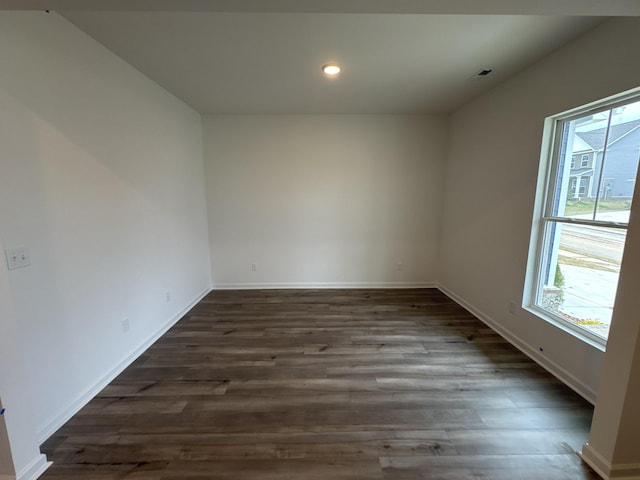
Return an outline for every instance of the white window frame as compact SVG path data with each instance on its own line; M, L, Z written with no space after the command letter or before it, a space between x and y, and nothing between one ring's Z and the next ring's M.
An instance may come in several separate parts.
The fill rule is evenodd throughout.
M542 272L545 253L546 238L550 231L545 227L553 222L627 229L629 225L597 220L575 220L571 218L544 216L551 211L556 184L560 150L557 146L561 144L563 124L589 115L613 109L629 103L640 101L640 88L633 90L552 116L545 119L533 217L522 308L525 310L589 344L603 351L606 349L606 340L585 329L571 323L537 305L538 292L542 289L543 277ZM571 161L572 157L564 160Z

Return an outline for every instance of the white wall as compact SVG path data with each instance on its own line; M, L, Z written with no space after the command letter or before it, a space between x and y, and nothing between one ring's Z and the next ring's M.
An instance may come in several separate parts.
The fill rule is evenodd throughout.
M50 434L153 338L210 288L210 279L200 115L172 96L54 13L0 13L0 239L6 248L27 246L33 259L30 267L8 272L20 338L29 339L18 344L25 363L30 388L19 394L36 402L32 413L40 440ZM17 397L0 391L8 411ZM121 322L126 317L130 322L130 331L124 334Z
M590 399L595 399L603 353L519 308L513 316L509 312L509 302L513 301L520 305L522 298L544 118L640 85L640 63L633 61L637 56L636 47L640 41L640 18L611 19L454 113L450 123L444 204L440 280L446 289L552 370Z
M259 286L316 286L421 285L436 281L444 148L444 124L440 118L431 116L301 115L266 115L262 116L206 116L204 123L205 163L213 278L215 287Z

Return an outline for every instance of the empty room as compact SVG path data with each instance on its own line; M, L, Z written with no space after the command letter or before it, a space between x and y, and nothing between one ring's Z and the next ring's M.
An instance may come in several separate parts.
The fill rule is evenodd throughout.
M509 0L344 0L339 2L307 0L0 1L0 480L409 479L640 479L640 210L635 189L640 153L640 4L634 0L513 2Z

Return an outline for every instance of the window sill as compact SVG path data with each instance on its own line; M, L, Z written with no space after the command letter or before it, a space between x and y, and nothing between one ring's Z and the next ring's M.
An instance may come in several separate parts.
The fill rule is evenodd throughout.
M593 347L603 352L606 352L606 340L578 326L574 325L567 321L562 319L539 307L534 305L530 305L523 308L534 315Z

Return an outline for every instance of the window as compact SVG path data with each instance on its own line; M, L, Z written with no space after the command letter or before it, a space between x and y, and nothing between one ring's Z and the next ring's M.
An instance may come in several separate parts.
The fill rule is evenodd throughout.
M571 177L571 181L569 185L569 198L578 199L587 195L589 186L589 179L586 177L579 177L580 179L579 181L577 177Z
M583 154L581 158L581 167L588 167L589 165L589 155L587 154Z
M587 192L588 178L582 177L580 179L579 189L578 192L579 196L585 196Z
M579 184L577 177L572 177L570 185L570 189L569 196L575 198L584 197L587 192L588 179L584 177L580 177Z
M604 345L607 339L614 303L635 183L626 181L637 177L640 142L640 94L592 106L556 116L547 120L542 160L527 276L526 309L596 345ZM581 167L592 165L588 171L580 171L578 176L570 175L570 169L575 163L574 145L584 151L585 143L594 153L580 156Z

